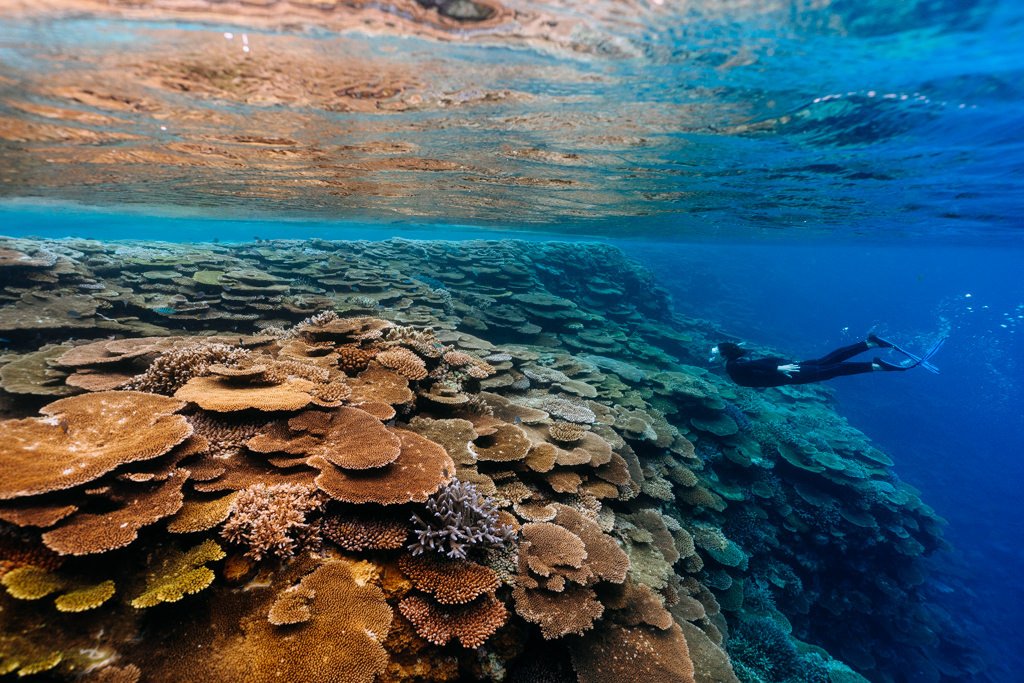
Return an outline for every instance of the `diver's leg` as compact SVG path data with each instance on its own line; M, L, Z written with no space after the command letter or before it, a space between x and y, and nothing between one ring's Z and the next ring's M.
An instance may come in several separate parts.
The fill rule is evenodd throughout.
M810 362L814 362L824 366L841 362L866 351L872 347L865 341L861 341L854 344L836 349L823 357Z
M800 370L792 374L792 384L803 384L826 380L836 377L874 372L876 368L874 363L868 362L837 363L825 364L816 361L800 362Z

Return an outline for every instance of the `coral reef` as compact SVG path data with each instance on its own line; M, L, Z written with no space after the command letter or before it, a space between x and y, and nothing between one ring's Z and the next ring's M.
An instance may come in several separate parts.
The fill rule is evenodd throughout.
M968 655L952 666L936 652L967 652L969 639L931 609L920 586L927 571L920 558L944 548L941 519L892 470L892 461L836 415L817 388L740 389L699 365L718 329L674 316L663 291L613 249L602 245L496 242L285 242L184 247L143 243L51 242L0 239L0 328L11 346L0 357L3 455L0 459L0 671L67 681L88 670L87 680L327 681L559 680L772 681L869 680L896 683L919 670L951 681L974 665ZM549 670L529 664L533 652L551 653ZM29 288L3 270L35 273Z

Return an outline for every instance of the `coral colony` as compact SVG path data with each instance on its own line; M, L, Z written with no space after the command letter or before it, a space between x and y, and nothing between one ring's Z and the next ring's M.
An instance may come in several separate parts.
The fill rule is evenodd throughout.
M417 514L413 514L415 542L409 545L410 552L417 555L427 550L441 552L453 558L465 559L469 549L476 547L499 547L515 538L515 531L511 525L501 525L498 519L498 509L493 501L480 494L474 484L453 480L445 485L428 499L425 505L429 521L425 521Z
M748 391L707 369L703 353L721 333L706 322L679 317L651 277L609 245L515 242L274 242L192 245L3 239L0 243L0 387L0 674L84 682L280 681L369 683L455 681L693 682L896 681L897 664L933 671L958 656L958 633L921 599L922 556L943 547L940 518L891 472L892 461L834 413L819 386Z

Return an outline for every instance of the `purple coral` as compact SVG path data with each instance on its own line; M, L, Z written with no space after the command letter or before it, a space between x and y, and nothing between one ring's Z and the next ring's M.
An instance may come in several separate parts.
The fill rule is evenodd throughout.
M432 516L427 522L415 513L410 520L418 527L414 530L417 540L408 546L413 555L417 555L427 550L444 553L453 558L465 559L468 548L477 547L499 547L514 538L515 532L512 527L498 523L498 511L494 501L480 493L474 484L454 479L426 500L426 507Z

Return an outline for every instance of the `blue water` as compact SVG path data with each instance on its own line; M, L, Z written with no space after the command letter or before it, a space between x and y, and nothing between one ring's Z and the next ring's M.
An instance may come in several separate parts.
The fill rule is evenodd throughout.
M900 478L923 491L925 499L950 523L945 536L956 546L952 555L936 558L938 599L986 649L989 671L979 680L1012 681L1022 662L1018 638L1024 630L1024 591L1018 579L1024 572L1024 528L1021 524L1020 482L1024 480L1024 460L1020 458L1024 427L1024 371L1024 289L1018 284L1024 250L936 247L925 245L828 246L724 244L708 245L642 245L626 247L654 269L673 293L677 309L690 316L717 321L738 337L774 347L782 356L813 358L862 338L869 330L919 352L943 334L950 337L935 361L942 374L934 375L920 369L900 375L868 375L840 378L829 383L841 414L893 457Z
M473 87L510 88L531 98L450 111L430 110L388 118L379 130L374 116L332 115L329 120L365 141L415 139L420 158L466 161L470 171L381 174L404 191L337 193L305 188L300 193L235 197L230 193L292 177L263 167L208 171L149 163L96 165L67 182L39 159L92 143L26 141L0 127L0 201L0 234L184 241L243 241L279 238L380 239L391 237L462 239L499 236L613 241L656 272L683 315L711 320L733 335L797 358L813 358L873 331L919 351L944 334L950 338L935 362L943 371L860 376L830 381L840 412L893 457L900 477L923 491L923 499L948 521L953 552L935 558L934 598L984 651L988 668L977 681L1016 681L1024 667L1020 644L1024 628L1024 529L1019 490L1024 477L1024 284L1024 132L1024 4L1013 0L848 0L689 6L638 6L628 22L593 18L608 38L606 51L583 55L530 45L447 44L434 57L451 91ZM49 30L12 23L0 28L0 66L17 76L0 82L0 116L36 123L44 117L12 107L18 98L53 105L53 96L36 93L29 74L48 61L30 43L60 48ZM206 127L161 133L146 113L122 127L161 144L211 137ZM514 159L508 147L585 154L582 164ZM155 25L114 24L104 34L137 46ZM315 132L288 130L300 146L315 146L317 135L336 143L345 136L323 123ZM581 188L502 184L519 175L580 182ZM642 139L642 143L600 147L599 137L616 132ZM210 99L188 104L205 113L228 107ZM107 48L63 35L77 50ZM248 104L235 106L244 118L267 110ZM430 54L430 42L415 41L416 55ZM121 140L107 144L122 150L144 143ZM96 113L95 105L76 105L78 112Z

